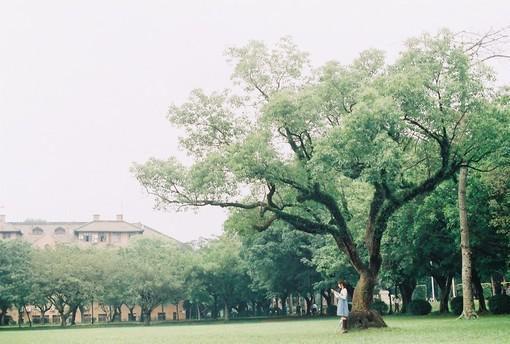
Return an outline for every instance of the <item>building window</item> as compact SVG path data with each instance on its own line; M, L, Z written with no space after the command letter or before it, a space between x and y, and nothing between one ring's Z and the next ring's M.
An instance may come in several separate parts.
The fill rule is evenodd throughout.
M90 242L91 241L91 237L90 233L80 233L79 236L79 240L82 241Z
M91 314L89 314L85 313L82 318L82 321L80 322L85 323L90 323L92 319Z
M98 317L98 321L101 322L105 322L109 319L107 319L107 315L105 314L99 314Z
M61 322L61 318L60 315L53 315L52 318L52 323L55 324L59 323Z
M99 233L99 241L102 242L106 242L107 240L107 234L105 233Z
M32 234L35 235L42 235L44 232L42 228L38 227L32 229Z
M121 238L121 233L112 233L112 242L116 242L114 243L120 242Z
M164 312L159 312L157 318L160 321L166 320L166 313Z
M3 239L7 239L11 237L11 233L2 233L2 237Z
M64 228L60 227L56 228L54 231L55 235L64 235L66 231L65 230Z

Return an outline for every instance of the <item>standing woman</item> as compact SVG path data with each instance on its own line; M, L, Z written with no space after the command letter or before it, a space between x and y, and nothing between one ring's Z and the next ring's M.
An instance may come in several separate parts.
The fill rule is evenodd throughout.
M337 316L341 316L340 317L339 327L342 333L347 332L347 321L349 313L348 306L348 292L346 287L346 283L343 281L339 281L338 284L340 291L339 293L337 290L332 289L333 292L336 298L338 298L337 309Z

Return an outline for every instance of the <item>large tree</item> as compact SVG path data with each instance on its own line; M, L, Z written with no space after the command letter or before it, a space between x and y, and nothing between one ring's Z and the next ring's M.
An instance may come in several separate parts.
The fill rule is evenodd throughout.
M297 230L313 234L330 234L360 276L354 292L350 321L359 326L386 326L381 317L369 308L381 265L381 240L391 216L401 207L421 195L431 192L442 182L456 173L460 167L482 159L484 155L477 147L492 138L489 126L487 138L462 134L477 127L479 116L488 100L486 88L489 78L483 63L474 63L461 44L456 44L454 35L445 31L434 37L427 35L410 41L395 63L387 66L380 51L367 51L347 67L332 61L313 73L309 72L307 56L288 39L283 39L271 50L260 42L251 42L246 47L229 49L228 54L236 64L232 77L242 95L227 91L208 95L197 89L183 105L170 107L170 121L187 132L181 144L195 160L191 166L185 166L172 157L165 161L154 159L133 168L137 178L161 207L197 207L206 206L233 207L245 210L247 218L252 219L254 228L262 230L281 220ZM360 197L365 209L364 229L359 228L362 221L351 216L348 202ZM483 119L488 123L497 122L493 112L488 112ZM463 120L469 114L469 121Z

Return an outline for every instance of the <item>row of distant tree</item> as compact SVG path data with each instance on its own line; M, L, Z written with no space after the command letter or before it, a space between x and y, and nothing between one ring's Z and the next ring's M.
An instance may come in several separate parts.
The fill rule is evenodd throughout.
M53 307L61 314L62 327L67 323L74 324L77 311L86 308L93 302L100 304L111 320L117 319L122 305L126 305L132 314L135 305L140 305L144 320L149 322L151 310L164 303L184 304L187 318L199 319L223 317L228 319L233 311L238 316L250 316L289 313L290 296L299 296L303 303L302 308L310 315L312 303L330 305L332 301L330 290L338 279L345 279L352 285L356 284L358 276L329 236L320 236L294 231L283 223L275 224L262 232L255 230L241 213L233 213L225 225L226 233L218 239L195 242L190 245L178 245L165 241L134 238L127 248L96 249L83 249L68 244L38 250L21 240L0 240L0 321L6 314L8 308L13 307L22 315L29 304L35 307L43 314ZM456 184L452 181L444 184L429 196L418 199L408 206L402 208L391 220L382 247L384 262L377 288L400 292L404 313L419 279L433 277L439 287L440 312L448 312L452 278L460 275L461 264L459 244ZM509 184L508 169L492 173L473 174L469 186L473 191L469 201L469 211L477 215L472 218L473 289L479 300L479 312L486 311L481 282L492 282L495 293L501 293L501 280L510 279L509 272L510 236L508 230Z

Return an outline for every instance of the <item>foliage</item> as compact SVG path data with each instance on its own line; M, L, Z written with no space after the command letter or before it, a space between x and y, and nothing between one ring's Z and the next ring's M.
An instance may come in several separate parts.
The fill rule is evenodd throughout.
M409 306L409 312L413 315L426 315L430 313L432 309L431 305L428 301L420 299L415 299L410 302L408 308Z
M495 295L489 298L488 301L488 306L490 311L495 314L510 314L510 296L502 294L498 295Z
M336 316L337 310L337 305L336 305L331 304L327 306L326 314L329 316Z
M462 314L463 308L463 300L462 296L456 296L450 300L450 304L452 312L456 315L458 315Z
M371 305L370 308L378 312L379 314L384 315L388 314L389 307L384 301L380 300L374 300Z
M210 205L239 209L248 228L263 230L284 223L292 229L319 236L328 235L360 276L353 302L354 309L364 315L372 299L371 295L382 264L381 242L391 218L400 208L429 193L456 174L462 164L479 167L489 155L497 155L508 141L505 130L508 119L508 107L496 99L492 90L492 74L485 64L475 59L452 32L442 31L434 36L426 35L410 40L396 62L390 65L385 62L382 52L373 50L365 51L348 66L331 61L309 75L307 54L302 52L286 37L272 49L260 42L251 41L245 47L229 49L228 54L234 63L232 78L242 95L234 97L231 91L206 95L201 91L192 91L188 102L170 109L170 121L187 132L180 143L195 160L189 167L172 158L165 160L151 159L144 164L134 164L132 173L154 198L158 207L185 209Z

